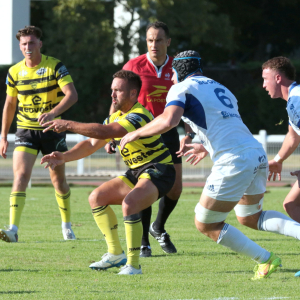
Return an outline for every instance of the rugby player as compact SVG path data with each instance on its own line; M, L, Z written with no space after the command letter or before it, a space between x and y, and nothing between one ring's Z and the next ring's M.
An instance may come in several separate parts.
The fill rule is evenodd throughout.
M146 29L146 38L148 53L139 56L128 61L123 67L123 69L133 71L141 77L143 84L138 99L138 101L156 117L162 113L165 107L167 94L172 85L171 76L172 78L172 62L173 58L167 55L167 50L171 40L168 27L165 23L157 21L148 25ZM169 253L176 253L177 251L168 234L165 229L165 224L169 216L176 206L182 191L182 162L181 157L177 157L176 152L180 149L179 136L176 128L172 128L171 130L162 134L163 141L170 151L176 172L176 178L175 183L169 193L162 197L159 203L159 209L156 219L150 227L152 210L151 206L142 211L142 219L143 229L142 244L140 257L148 257L152 254L149 238L149 227L150 233L160 244L164 252ZM185 138L189 144L194 136L192 132L189 132ZM113 104L110 110L110 114L115 112ZM108 146L106 148L107 152L111 153Z
M129 169L125 174L109 181L94 190L89 197L89 201L95 221L106 239L108 251L101 260L90 265L91 269L101 270L126 264L121 270L119 274L124 275L133 275L142 273L139 263L139 257L141 245L142 227L140 212L151 205L159 198L169 192L175 182L175 171L169 150L164 144L160 135L153 135L129 144L121 151L122 158ZM112 90L112 101L116 111L104 121L104 125L96 124L86 124L63 120L55 120L45 123L44 126L49 126L45 131L52 129L56 132L61 132L67 130L87 136L92 138L79 143L66 153L55 152L42 158L41 163L48 162L47 166L52 168L65 162L81 159L93 153L102 147L113 138L117 144L126 133L136 130L153 120L152 114L141 105L137 100L142 83L140 77L131 71L121 70L113 75ZM118 223L115 215L110 205L122 205L127 245L127 258L122 249L118 235Z
M5 159L8 146L7 136L17 107L17 130L15 140L15 147L13 155L13 166L14 178L12 190L10 197L10 227L6 230L0 229L0 239L9 242L18 242L18 231L21 215L25 204L26 190L38 152L40 151L44 154L48 154L55 150L67 151L67 146L65 140L65 133L58 134L52 131L44 133L41 124L48 121L61 118L61 114L77 102L77 93L70 75L63 63L52 57L41 54L40 50L42 46L42 30L32 25L19 30L16 37L19 41L20 49L25 58L20 62L9 69L6 82L7 86L7 94L3 112L0 148L0 155ZM65 240L72 240L76 239L71 227L70 214L70 190L65 178L65 166L61 165L54 170L50 170L50 177L55 190L55 194L62 220L62 232Z
M287 159L295 150L298 146L300 142L300 86L295 82L296 75L296 71L290 60L285 57L275 57L265 62L262 66L263 87L269 94L271 98L281 98L287 102L287 110L289 121L288 131L281 148L276 156L269 163L269 173L268 180L276 180L277 174L280 181L283 161ZM284 208L291 218L300 223L300 184L298 179L297 181L293 186L283 203ZM291 175L297 175L295 172Z
M236 228L224 222L230 211L234 208L238 219L240 223L253 229L272 232L300 239L299 224L281 213L274 211L262 211L263 198L266 187L268 168L267 156L260 143L256 141L248 129L242 121L238 111L237 100L233 94L225 87L212 79L203 76L200 55L194 51L185 51L178 54L172 62L173 74L172 80L174 84L167 95L167 103L164 112L150 123L134 132L129 133L122 139L120 144L122 149L129 143L147 136L162 133L178 125L181 118L190 125L193 130L199 137L201 144L187 144L191 149L185 153L194 164L209 154L213 162L212 172L208 178L199 202L195 209L195 225L199 231L216 242L236 252L246 255L256 261L254 280L269 277L281 264L281 259L271 252L264 249L251 240ZM182 148L177 152L182 155Z

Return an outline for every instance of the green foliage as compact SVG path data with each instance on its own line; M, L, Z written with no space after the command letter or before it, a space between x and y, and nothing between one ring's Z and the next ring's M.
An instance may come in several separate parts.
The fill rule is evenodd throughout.
M177 206L167 222L167 230L178 250L176 255L165 255L158 244L152 237L150 241L153 251L153 257L140 259L143 272L142 276L117 276L118 269L114 268L102 272L92 271L88 267L92 261L99 260L106 251L106 244L102 235L94 222L87 199L94 187L84 188L72 188L72 222L74 231L78 239L66 242L62 240L59 210L55 200L53 188L32 188L27 190L27 197L19 232L19 243L11 244L0 242L1 255L0 260L0 295L1 299L119 299L226 299L298 299L299 278L294 278L294 273L298 271L299 241L291 238L266 232L260 232L238 225L234 212L230 213L227 221L263 247L281 257L283 266L278 272L271 275L269 279L256 282L250 280L255 262L246 257L235 253L213 242L197 231L194 225L194 208L201 194L201 189L185 188ZM282 202L289 190L288 188L272 188L265 194L264 208L282 211ZM0 188L1 221L8 220L10 188ZM120 206L112 206L119 221L119 231L122 247L126 247L125 237ZM158 203L153 204L153 220L157 211Z
M112 79L112 74L117 70L113 63L113 49L115 35L113 25L113 12L114 2L81 0L72 1L62 0L48 2L32 2L33 19L36 26L40 25L43 30L43 53L60 59L67 67L70 72L79 95L79 100L77 104L65 113L65 118L69 117L78 121L88 122L98 122L102 123L103 119L107 116L111 101L110 92L110 86ZM41 11L43 18L38 16Z

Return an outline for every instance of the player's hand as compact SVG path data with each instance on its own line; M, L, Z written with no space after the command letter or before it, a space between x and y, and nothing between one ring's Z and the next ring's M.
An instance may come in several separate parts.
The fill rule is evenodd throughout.
M268 180L269 182L272 178L273 176L273 181L276 181L276 177L278 176L278 180L281 181L281 180L282 163L273 161L275 160L270 160L272 161L269 161L269 171Z
M121 139L120 144L120 149L122 150L124 149L126 144L134 141L139 139L139 135L135 132L137 131L133 131L133 132L128 133Z
M300 170L296 170L298 171L291 172L289 173L293 176L297 176L298 180L298 185L300 189Z
M0 145L0 154L5 160L7 156L6 153L8 148L9 142L8 144L7 138L1 138Z
M50 121L41 125L44 127L48 127L42 131L44 132L44 133L52 129L54 130L52 131L59 133L63 132L67 130L68 122L67 120L58 119L51 121Z
M48 155L45 155L41 160L41 164L47 163L48 164L44 167L46 168L50 167L53 171L56 166L64 164L65 162L64 158L63 153L56 151Z
M116 144L114 140L111 141L107 144L105 145L104 149L105 149L107 153L112 154L116 153Z
M199 163L200 161L208 155L208 152L202 144L199 144L196 143L192 144L186 144L186 147L193 148L184 153L184 157L185 156L191 155L187 158L186 162L190 161L190 164L195 165Z
M55 118L55 115L53 113L49 112L50 113L45 113L41 115L40 116L38 119L38 121L41 126L45 123L51 121Z
M184 153L188 151L189 149L186 145L191 143L192 141L192 139L188 136L186 136L182 138L180 142L180 147L179 151L176 152L177 156L177 157L181 157L185 154Z

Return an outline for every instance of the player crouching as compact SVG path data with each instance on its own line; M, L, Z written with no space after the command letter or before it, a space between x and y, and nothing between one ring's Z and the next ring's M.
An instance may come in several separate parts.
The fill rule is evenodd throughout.
M123 275L143 274L139 262L142 233L142 226L140 212L150 206L158 199L170 191L175 181L175 171L169 150L162 142L160 135L154 135L128 144L121 152L122 158L129 169L126 173L103 184L94 190L89 197L89 201L95 221L105 238L108 247L108 251L101 260L90 265L90 269L101 270L125 265L118 274ZM149 123L153 118L152 114L136 101L141 87L141 78L131 71L122 70L114 74L111 88L113 105L117 111L106 119L103 125L97 123L91 124L62 120L56 120L48 122L44 126L49 126L46 130L53 129L56 133L68 130L91 138L76 145L70 150L64 153L54 152L42 158L41 163L47 162L46 167L54 168L63 163L80 159L90 155L102 147L113 138L118 143L123 136ZM127 245L127 257L123 252L118 235L118 224L116 216L110 205L122 205Z

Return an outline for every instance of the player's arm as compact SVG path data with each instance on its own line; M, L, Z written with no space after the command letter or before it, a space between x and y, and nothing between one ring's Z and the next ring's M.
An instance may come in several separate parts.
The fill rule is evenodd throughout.
M192 138L195 134L190 126L186 123L184 123L186 135L181 139L180 144L180 149L175 153L179 156L177 157L181 157L185 154L184 153L188 151L190 149L187 146L187 144L191 144L193 138Z
M114 122L107 125L103 125L98 123L81 123L73 121L58 119L46 123L42 126L47 127L43 132L53 129L54 131L59 133L67 130L72 132L86 136L92 138L98 139L105 140L113 138L122 137L127 134L127 130L118 123Z
M281 176L282 166L283 161L287 159L295 150L298 146L300 142L300 137L294 130L290 125L288 131L281 148L278 153L278 154L273 160L269 161L269 173L268 180L269 180L273 177L274 182L276 179L277 173L278 175L279 180L281 180Z
M73 148L66 152L62 153L57 151L45 156L41 158L41 164L46 163L48 164L44 167L46 168L51 167L49 168L53 169L57 166L63 164L67 162L78 160L82 158L86 157L92 154L102 147L106 144L106 140L93 139L89 139L81 142L75 145Z
M57 106L52 109L49 113L44 113L37 119L41 126L45 122L53 120L56 117L60 115L67 110L78 101L78 96L77 92L73 83L71 82L62 87L61 88L61 89L65 96L64 97Z
M149 123L135 131L129 133L124 136L121 141L120 145L123 150L125 145L130 142L134 141L142 137L148 137L167 132L168 131L179 124L181 117L183 114L184 110L181 106L171 105L165 108L164 112Z
M1 136L0 147L0 155L4 158L6 158L6 153L8 146L7 136L11 125L13 120L17 105L17 96L13 97L8 95L7 94L5 104L3 109L2 122Z

